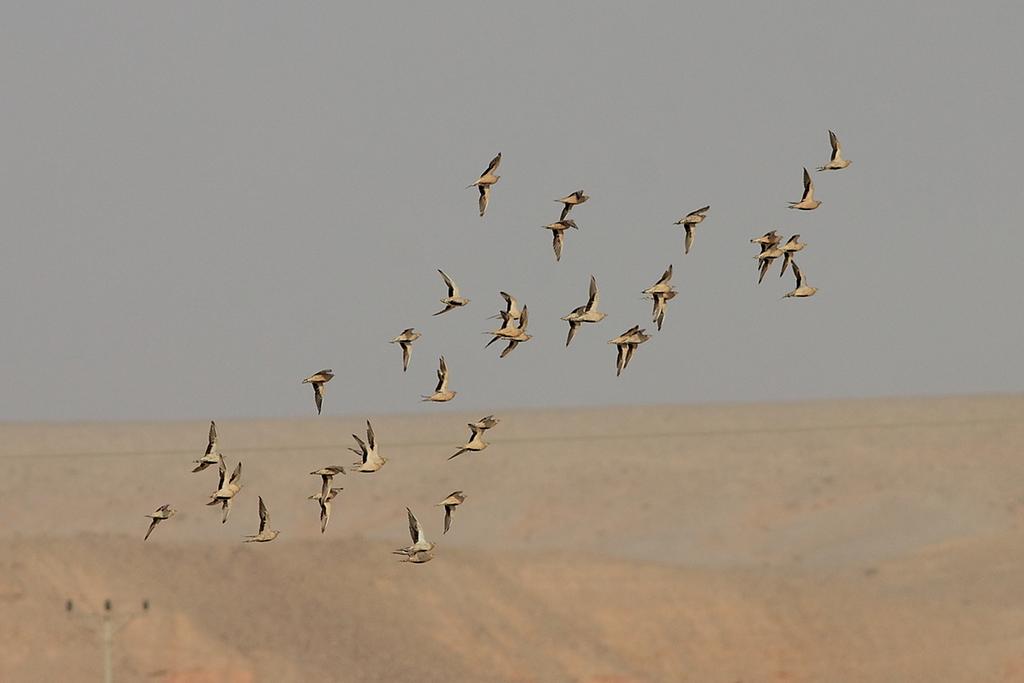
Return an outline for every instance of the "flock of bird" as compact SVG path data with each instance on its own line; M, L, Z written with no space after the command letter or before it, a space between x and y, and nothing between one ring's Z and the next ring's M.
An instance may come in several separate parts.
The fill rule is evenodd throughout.
M805 248L798 233L783 243L776 229L750 240L761 249L756 257L759 285L776 259L782 258L780 277L791 267L797 285L783 297L803 298L813 296L818 289L807 284L793 256ZM222 524L227 522L234 500L242 488L242 462L237 462L229 477L226 461L220 451L215 422L211 422L206 453L194 463L194 474L216 464L220 478L206 505L222 507ZM498 341L507 343L499 356L503 358L533 337L528 334L528 307L520 304L511 293L500 291L506 306L491 318L500 318L501 326L484 334L491 336L485 348ZM325 532L331 516L332 502L343 488L332 486L335 476L347 474L344 465L327 465L309 473L322 479L320 490L307 497L319 505L321 534ZM599 310L600 298L596 277L590 276L588 301L561 318L569 325L565 346L569 346L581 325L600 323L607 315ZM559 219L543 227L552 232L555 260L560 261L567 229L580 229L574 220L568 217L573 208L590 199L582 189L554 201L562 204ZM407 508L411 544L393 551L405 562L422 563L432 560L436 545L428 540L422 525L411 510ZM656 283L641 291L642 295L653 300L652 322L661 330L667 313L667 304L679 293L671 284L674 267L670 264ZM349 448L360 458L352 466L355 472L372 473L379 471L388 461L379 451L372 424L367 420L366 441L352 434L358 448ZM638 325L634 325L607 343L616 345L616 376L625 370L638 347L652 337ZM488 446L483 435L499 423L499 419L490 414L469 425L470 437L448 459L470 452L480 452ZM494 185L501 179L497 173L502 157L499 152L476 181L466 188L478 188L480 217L485 215ZM449 389L449 370L445 357L440 356L434 393L421 396L422 401L444 403L452 400L458 392ZM688 254L693 246L697 226L705 221L710 210L708 205L687 214L674 223L685 230L684 254ZM439 268L439 273L447 289L447 295L440 300L444 308L432 315L437 316L470 304L452 278ZM317 415L321 414L327 385L335 377L332 369L324 369L301 380L312 386ZM244 542L269 542L277 538L280 531L271 528L269 510L260 495L258 505L260 523L257 533L245 537ZM415 328L408 328L390 341L401 347L403 372L407 371L411 361L413 344L422 336ZM810 211L822 205L814 196L814 183L805 166L803 173L804 194L799 201L789 203L789 208ZM436 505L444 508L443 534L451 528L453 510L467 500L463 491L454 491ZM831 159L817 171L842 170L852 162L843 158L838 137L830 130ZM148 539L158 524L174 516L177 511L166 504L147 516L151 521L144 540Z

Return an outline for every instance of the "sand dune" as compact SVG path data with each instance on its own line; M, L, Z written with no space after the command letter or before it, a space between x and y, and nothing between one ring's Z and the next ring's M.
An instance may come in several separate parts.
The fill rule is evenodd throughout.
M362 417L288 421L217 421L228 464L242 457L244 486L227 525L204 503L216 484L216 471L188 472L205 446L206 423L0 425L0 681L96 680L102 665L95 628L63 611L65 598L94 613L108 595L121 615L136 612L143 596L154 606L116 636L116 680L197 681L407 680L528 681L1024 681L1024 457L1024 396L976 397L506 413L487 450L444 461L465 438L468 416L441 409L435 417L379 417L373 421L387 464L379 474L344 476L328 533L320 537L317 505L304 499L320 482L306 473L320 465L352 462L350 434L363 428ZM404 506L414 508L439 546L435 561L418 567L398 563L389 550L407 542ZM266 499L282 538L257 548L239 542L257 526L256 495ZM456 488L470 495L444 538L437 501ZM145 514L164 502L180 510L144 544Z

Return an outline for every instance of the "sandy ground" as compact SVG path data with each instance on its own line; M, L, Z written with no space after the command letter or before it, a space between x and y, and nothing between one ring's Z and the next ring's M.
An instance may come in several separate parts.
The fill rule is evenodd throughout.
M321 465L352 462L350 433L365 429L361 417L278 421L217 421L228 466L242 458L244 487L226 525L206 501L216 482L216 468L192 475L190 462L204 450L207 423L0 424L0 681L101 681L98 617L104 597L113 599L115 620L127 622L114 638L115 681L230 681L676 681L746 683L765 681L1024 681L1024 396L969 397L506 413L484 452L445 460L469 433L456 405L439 406L435 417L377 417L373 423L388 465L378 474L343 476L331 526L320 536L317 504L304 499L320 485L308 472ZM389 551L407 541L405 506L413 508L439 546L434 562L417 566L398 563ZM241 544L258 526L256 495L263 495L281 537L272 544ZM457 488L469 494L443 538L439 500ZM147 513L165 502L181 511L143 543Z

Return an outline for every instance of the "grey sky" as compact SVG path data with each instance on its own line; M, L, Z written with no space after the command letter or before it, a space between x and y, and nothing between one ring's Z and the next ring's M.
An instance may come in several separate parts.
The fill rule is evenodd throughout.
M680 402L1020 390L1024 378L1020 235L1024 49L1018 34L1024 15L1019 3L714 3L704 7L618 3L417 4L401 9L377 3L126 3L6 3L0 13L0 198L4 210L0 253L0 419L109 419L311 415L314 406L301 377L326 366L338 373L326 397L325 414L495 409L523 406ZM757 287L750 238L774 227L809 244L798 260L819 294L811 300L778 300L793 284L772 273ZM664 330L641 348L627 372L616 380L610 338L651 315L640 294L671 262L681 294L670 306ZM483 348L503 288L530 306L532 340L503 361ZM838 132L852 167L816 177L820 209L807 213L786 210L801 191L800 170L828 160L827 128ZM557 265L543 224L558 218L555 198L579 188L591 195ZM561 315L585 302L588 274L598 277L608 320L581 330L567 352ZM464 189L499 150L505 156L486 218L477 217L475 191ZM423 406L440 352L447 356L458 396L450 406ZM451 273L473 304L434 319L443 291L436 267ZM687 257L674 219L709 202L712 209ZM405 376L391 336L414 324L424 333Z

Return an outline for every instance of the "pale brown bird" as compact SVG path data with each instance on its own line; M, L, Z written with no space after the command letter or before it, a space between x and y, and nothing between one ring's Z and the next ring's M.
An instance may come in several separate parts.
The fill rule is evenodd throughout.
M617 337L609 341L608 343L617 345L617 360L616 358L617 377L626 368L634 353L638 346L651 338L645 331L637 325L632 327Z
M330 488L333 477L339 474L345 474L345 470L343 466L337 465L329 465L310 472L311 475L320 476L322 480L321 494L326 495Z
M464 306L471 302L470 300L461 296L460 291L456 283L445 273L441 269L437 269L447 287L448 295L439 301L446 307L432 315L436 316L445 313L455 308Z
M760 237L754 238L750 240L751 243L760 245L763 252L768 247L776 245L781 241L781 237L776 230L771 230Z
M528 307L524 306L522 310L518 325L512 334L505 337L508 341L506 348L500 353L499 358L504 358L512 352L519 344L530 340L533 337L527 333L528 319Z
M358 449L349 448L351 451L360 456L361 460L353 463L353 467L357 467L356 471L366 473L375 472L382 468L387 461L378 451L374 431L369 420L367 420L366 443L356 435L352 435L359 447Z
M577 191L555 201L563 204L563 206L559 221L565 220L571 209L575 206L586 202L589 198L589 196L585 195L583 190L577 190Z
M793 209L808 210L816 209L822 203L814 198L814 187L813 182L806 168L803 169L804 187L804 192L800 201L796 202L790 202L789 208Z
M500 419L494 417L494 415L488 415L471 424L482 431L485 431L494 427L500 422Z
M783 253L783 262L779 277L783 276L792 260L794 254L804 248L807 244L799 242L800 234L795 234L784 244L777 248Z
M423 401L440 402L447 402L454 398L457 393L456 391L449 390L448 386L449 378L449 371L445 359L442 355L439 360L439 368L437 372L438 382L432 395L421 397Z
M500 178L495 172L500 164L502 156L500 152L490 163L477 181L467 187L467 189L474 187L478 188L480 196L479 201L479 208L480 216L483 217L488 204L491 186L497 182Z
M206 504L210 506L220 503L222 507L222 523L226 523L231 507L232 501L242 487L240 479L242 467L241 460L237 463L230 477L228 479L226 465L222 456L219 456L219 476L218 489L211 496L211 500Z
M397 549L394 553L407 556L405 561L418 562L424 562L432 559L429 555L435 547L435 544L427 540L422 526L408 507L407 509L408 520L410 535L413 542L412 545ZM426 559L416 559L413 557L420 554L427 554Z
M834 132L829 129L829 138L832 151L830 161L824 166L818 167L817 171L840 170L849 166L852 162L843 158L842 155L840 142Z
M668 268L654 285L642 291L643 294L651 296L654 302L653 306L652 319L657 325L660 332L667 310L667 302L674 298L678 292L670 283L673 272L673 266L670 264Z
M495 315L487 319L501 318L505 324L511 321L518 321L521 315L521 311L518 300L512 295L504 291L500 291L499 293L506 303L506 307L504 311L500 311Z
M471 431L471 435L469 441L458 449L454 454L448 457L448 461L463 453L471 451L476 452L482 451L489 445L482 437L485 430L478 427L476 423L468 423L467 425Z
M792 268L796 281L796 285L795 289L785 294L783 298L788 298L792 297L803 298L813 296L816 292L818 288L804 284L804 280L801 272L794 259L792 262Z
M452 514L455 508L463 503L466 499L466 495L461 491L454 491L436 506L443 506L445 510L444 521L444 527L443 534L446 534L449 529L451 524Z
M321 533L324 533L330 519L332 508L332 502L339 492L345 489L341 487L329 488L326 493L320 492L310 496L309 499L317 501L320 509Z
M762 282L765 275L770 268L774 260L784 255L784 251L779 246L775 245L767 246L763 246L761 253L756 258L759 265L760 272L758 281L758 285Z
M261 496L259 498L259 508L260 524L258 534L246 536L245 542L269 542L275 540L281 531L269 529L270 521L269 513L265 504Z
M193 473L201 471L205 469L211 465L218 464L219 460L218 458L220 454L215 422L211 421L209 430L208 443L207 449L203 457L192 462L197 466L192 471Z
M685 239L684 254L688 254L692 245L694 238L696 226L705 220L706 215L710 208L709 205L691 212L674 223L677 225L683 225L685 232Z
M553 249L556 257L556 261L560 261L562 250L564 243L564 237L565 231L571 228L579 230L575 221L571 219L564 219L543 227L552 231L553 239Z
M326 383L333 379L334 375L332 369L324 369L302 380L302 383L309 383L313 386L315 404L317 409L318 415L321 414L323 398L326 392Z
M414 328L407 328L399 335L393 339L388 343L398 343L402 349L403 359L403 372L407 371L411 359L412 347L413 342L421 337L421 333L417 332Z
M605 318L606 314L597 310L600 302L600 297L596 279L592 274L590 279L589 298L586 304L575 309L560 319L569 323L569 329L566 341L566 348L570 344L578 328L585 323L598 323Z
M177 511L169 506L168 504L164 504L152 513L145 516L151 519L149 527L145 535L144 540L148 540L150 535L158 524L162 521L168 519L176 514Z

